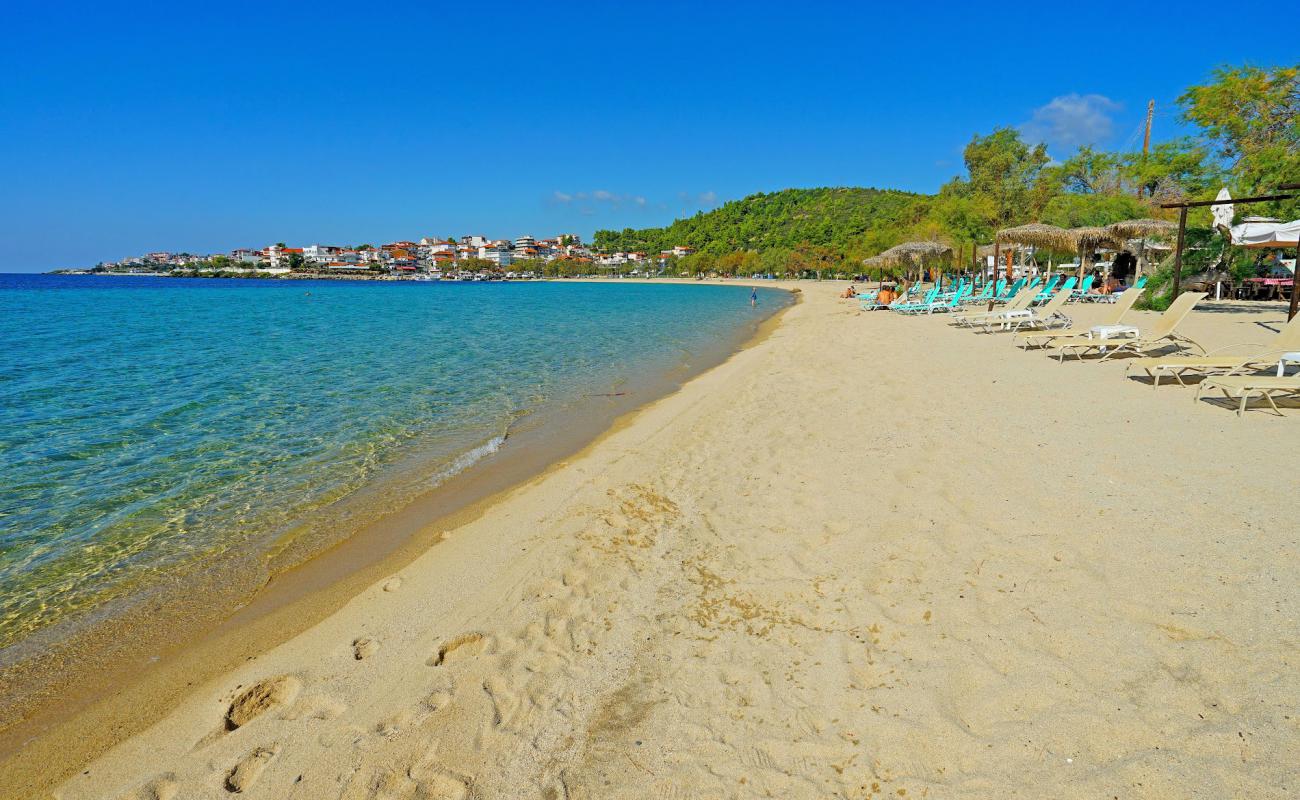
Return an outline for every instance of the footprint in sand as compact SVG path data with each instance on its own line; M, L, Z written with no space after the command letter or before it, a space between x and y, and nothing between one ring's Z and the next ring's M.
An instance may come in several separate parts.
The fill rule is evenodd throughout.
M352 642L353 652L355 660L364 660L379 650L379 644L373 640L368 638L358 638Z
M168 773L154 779L124 800L175 800L179 791L179 783L174 774Z
M474 632L460 635L442 644L435 655L426 662L431 666L442 666L457 660L478 655L484 652L491 643L491 638L480 633Z
M397 576L393 576L384 583L382 587L382 590L389 593L397 591L402 585L402 579Z
M276 755L278 750L272 747L259 747L240 760L228 774L225 781L225 788L231 793L242 793L252 787L270 762Z
M324 695L307 696L300 700L284 715L284 719L294 721L302 719L317 720L330 720L341 716L347 709L346 705L334 698Z
M273 708L291 703L301 689L301 682L293 676L281 676L260 681L237 695L227 708L224 720L226 731L233 731L245 725Z
M453 696L451 691L435 690L426 697L423 702L423 706L428 712L433 713L438 711L448 706L452 702Z

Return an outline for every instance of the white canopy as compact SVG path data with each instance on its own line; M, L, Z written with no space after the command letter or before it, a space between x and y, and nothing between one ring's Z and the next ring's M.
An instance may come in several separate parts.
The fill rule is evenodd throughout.
M1300 219L1289 222L1248 222L1233 226L1231 230L1231 239L1233 244L1250 248L1278 248L1295 247L1300 239Z
M1230 203L1225 203L1211 206L1211 212L1214 224L1216 228L1226 229L1231 227L1234 214L1234 205ZM1220 190L1215 199L1217 201L1231 200L1230 194L1225 186Z

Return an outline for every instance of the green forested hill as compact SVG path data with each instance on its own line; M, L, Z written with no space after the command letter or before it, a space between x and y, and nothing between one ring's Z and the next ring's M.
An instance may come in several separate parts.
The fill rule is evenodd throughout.
M683 244L715 257L746 250L788 249L803 244L832 248L842 254L894 244L899 232L910 228L925 216L930 197L901 191L864 188L813 188L755 194L661 228L616 231L602 230L595 233L595 245L606 251L640 251L653 254Z
M938 240L952 245L961 263L969 263L977 245L992 243L997 230L1034 221L1066 227L1099 226L1126 219L1171 217L1164 205L1176 201L1209 199L1221 185L1237 196L1268 193L1300 178L1300 65L1280 67L1224 67L1214 71L1209 82L1189 88L1178 100L1183 120L1194 126L1195 134L1155 144L1149 151L1110 151L1087 145L1053 160L1045 143L1026 140L1015 127L999 127L987 135L975 135L963 151L964 175L956 175L932 195L864 188L790 189L768 194L756 194L660 228L596 232L595 244L606 251L633 250L654 254L681 244L697 249L696 255L672 260L666 269L692 273L855 274L864 258L905 240ZM1292 220L1300 211L1300 201L1286 196L1250 211ZM1205 268L1229 258L1246 273L1255 269L1255 254L1244 251L1231 256L1206 255ZM1201 208L1188 215L1191 228L1215 237L1207 210ZM1062 251L1062 259L1078 255Z

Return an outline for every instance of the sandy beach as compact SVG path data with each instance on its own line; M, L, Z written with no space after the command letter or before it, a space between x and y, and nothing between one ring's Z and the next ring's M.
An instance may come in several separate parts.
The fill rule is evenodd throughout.
M903 318L835 298L843 283L801 283L802 297L763 338L667 397L633 413L580 454L500 496L463 524L427 532L432 545L306 629L180 694L162 718L83 765L76 741L40 746L41 763L19 757L0 780L6 796L154 800L202 798L744 798L1284 798L1300 793L1300 563L1294 494L1300 410L1280 417L1191 400L1193 389L1125 379L1123 363L1064 363L1013 348L1009 336L950 329L943 317ZM1192 314L1185 331L1210 347L1265 340L1286 317L1280 305L1216 303ZM1102 307L1068 307L1080 323L1103 315Z

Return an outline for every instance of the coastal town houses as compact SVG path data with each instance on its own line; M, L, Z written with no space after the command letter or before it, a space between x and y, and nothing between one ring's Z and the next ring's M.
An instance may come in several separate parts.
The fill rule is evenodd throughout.
M291 248L277 244L266 247L266 263L272 268L288 268L291 266L290 259L293 255L303 256L303 248Z
M316 244L312 244L303 248L302 252L306 260L316 264L326 264L338 259L336 258L343 249L339 247Z
M492 239L477 233L456 238L422 237L418 241L400 240L375 246L364 244L353 247L316 243L294 248L278 242L262 249L238 248L223 254L205 256L161 251L98 265L103 271L165 273L174 270L209 272L262 273L285 274L290 272L411 276L422 273L438 277L467 273L502 274L513 266L524 275L535 273L528 265L561 259L580 271L585 264L604 270L633 273L645 270L648 263L664 266L670 260L695 253L695 249L683 244L661 252L655 258L638 251L603 252L583 244L578 234L565 234L539 239L528 233L512 239ZM486 273L481 263L475 266L471 262L488 262Z

